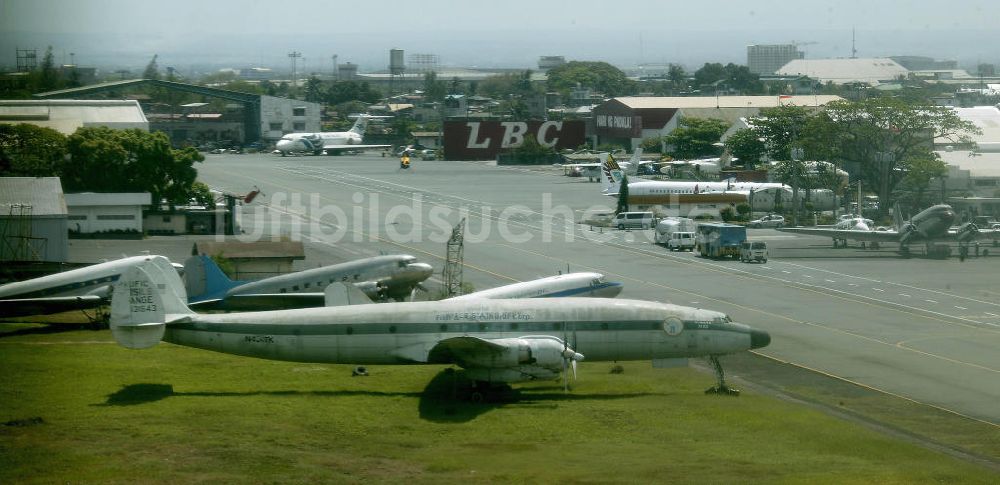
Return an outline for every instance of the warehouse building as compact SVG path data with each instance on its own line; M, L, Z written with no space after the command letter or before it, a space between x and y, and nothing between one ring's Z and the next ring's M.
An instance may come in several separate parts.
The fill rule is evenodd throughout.
M81 193L65 194L65 199L68 212L68 230L81 234L108 233L143 233L143 208L151 205L151 194L147 192L142 193Z
M66 135L72 134L80 127L106 127L114 129L138 129L149 132L149 123L137 100L86 100L64 99L44 99L42 100L0 100L0 123L7 124L25 123L54 129Z

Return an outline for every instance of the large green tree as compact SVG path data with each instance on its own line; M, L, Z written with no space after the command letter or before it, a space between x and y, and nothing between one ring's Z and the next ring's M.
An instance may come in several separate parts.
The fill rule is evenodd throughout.
M68 191L121 192L151 192L154 203L164 199L171 205L187 203L193 194L192 186L198 174L193 163L204 161L204 157L193 148L172 149L166 134L159 132L150 133L135 129L127 130L115 130L104 127L79 128L68 140L70 159L64 166L62 173L63 187Z
M719 156L720 148L716 145L728 128L728 124L719 119L683 118L680 122L680 126L664 137L667 144L667 153L677 159L687 159L710 156Z
M936 158L932 151L935 140L947 140L955 145L972 146L971 135L982 132L972 123L962 120L951 108L923 105L912 105L893 98L872 98L855 102L836 101L827 105L823 114L809 123L810 131L825 135L823 142L831 159L854 168L868 186L875 188L880 200L880 212L884 215L887 211L891 194L907 175L914 163Z
M753 129L745 128L736 131L725 140L725 147L733 157L738 159L745 169L750 170L754 169L766 152L766 147L759 134Z
M442 101L447 93L447 85L444 81L438 80L436 71L429 71L424 74L423 85L425 99L432 101Z
M59 132L50 128L37 126L29 124L0 124L0 176L42 177L49 176L59 176L66 153L67 140L65 136Z
M619 96L634 93L634 83L619 69L605 62L579 61L572 61L551 69L547 73L547 89L551 91L557 91L565 95L578 86L591 89L609 96Z

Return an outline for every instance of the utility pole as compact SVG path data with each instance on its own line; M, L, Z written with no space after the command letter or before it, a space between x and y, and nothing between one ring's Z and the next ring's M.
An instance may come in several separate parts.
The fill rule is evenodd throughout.
M296 86L296 82L297 82L296 78L297 74L296 69L296 63L297 59L302 57L301 53L297 51L294 51L288 54L288 56L291 60L292 64L292 87Z

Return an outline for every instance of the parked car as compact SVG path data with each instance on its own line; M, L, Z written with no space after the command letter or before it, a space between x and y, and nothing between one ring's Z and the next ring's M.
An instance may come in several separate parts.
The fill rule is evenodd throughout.
M621 230L628 228L648 229L654 226L654 216L652 212L620 212L615 218L612 223L614 227L616 227Z
M785 222L784 217L780 215L770 214L749 222L749 226L754 228L771 227L779 228L784 226Z

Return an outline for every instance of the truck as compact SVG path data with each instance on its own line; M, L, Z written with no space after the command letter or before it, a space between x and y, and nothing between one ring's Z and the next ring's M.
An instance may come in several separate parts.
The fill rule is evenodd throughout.
M700 257L715 258L729 257L735 259L740 257L741 244L747 239L745 226L724 223L704 222L698 224L696 230L695 250Z
M660 221L656 226L654 237L654 243L664 245L671 250L693 250L695 245L695 233L697 225L695 221L691 219L679 217L670 217Z

